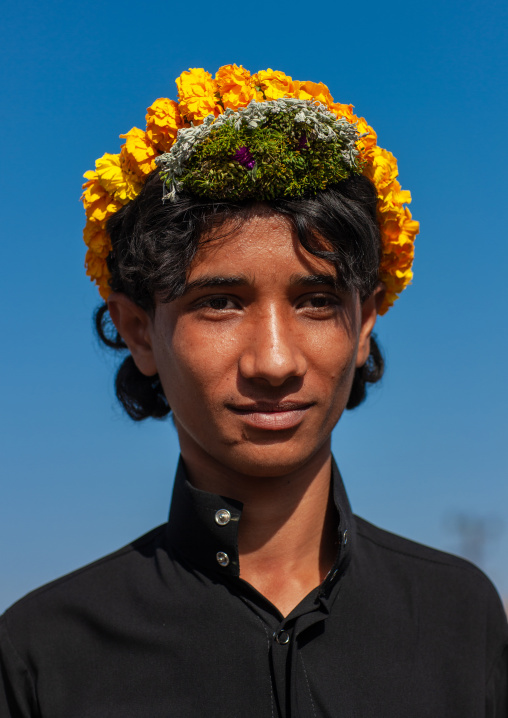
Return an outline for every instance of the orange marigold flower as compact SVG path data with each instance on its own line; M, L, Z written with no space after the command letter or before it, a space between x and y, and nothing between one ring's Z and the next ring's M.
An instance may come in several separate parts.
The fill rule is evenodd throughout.
M96 281L98 288L99 294L106 302L108 298L112 291L109 282L110 275L103 277Z
M412 219L412 216L409 208L405 207L403 209L404 215L403 213L402 229L409 239L412 244L416 236L419 232L419 222Z
M382 227L384 236L389 249L397 258L397 266L404 270L410 267L414 253L414 243L416 235L419 233L419 222L412 220L410 211L407 207L403 207L399 211L396 222L385 222Z
M101 229L95 224L88 221L83 231L83 237L86 245L100 258L106 259L112 248L111 245L111 241L109 236L105 229Z
M111 195L117 200L124 204L135 198L141 189L141 185L137 178L131 174L124 172L122 167L120 154L114 154L106 153L96 161L96 172L100 185Z
M414 237L418 232L418 223L415 221L416 229L414 233L410 227L406 230L405 223L405 217L404 210L409 211L407 208L403 208L402 214L399 210L398 217L382 223L383 243L386 248L389 248L396 253L409 252L413 252L413 245Z
M358 143L358 147L362 160L367 161L372 161L374 149L377 144L377 135L371 126L369 126L363 117L357 117L354 113L353 105L347 105L339 103L333 103L329 108L338 118L343 117L350 123L356 123L357 129L360 136Z
M394 156L388 151L377 146L373 149L373 155L372 162L365 167L363 172L375 185L379 192L383 188L388 187L396 178L398 174L397 162Z
M87 269L87 274L94 279L102 277L107 269L107 267L100 257L99 258L92 249L88 249L85 259L85 265Z
M381 269L381 277L387 290L381 307L377 313L381 315L385 314L404 289L407 286L411 283L413 276L411 269L401 270L392 268L392 271L383 273Z
M299 82L301 81L294 81L294 96L299 99L308 100L316 100L332 108L334 104L333 98L330 93L328 87L321 82L317 83L310 81Z
M86 210L94 204L98 200L104 197L107 193L100 183L98 177L97 172L91 170L84 173L84 176L88 181L83 184L82 187L84 191L81 196L81 200L83 203Z
M254 85L260 88L263 98L267 100L274 100L289 96L294 96L294 87L292 78L280 71L275 71L269 68L265 71L260 71L251 77Z
M164 152L169 151L175 140L179 129L184 126L178 103L167 98L158 98L147 110L146 120L147 124L146 134L150 143L156 147L159 151Z
M409 191L402 190L400 184L397 180L394 180L387 185L383 185L377 186L378 194L378 212L380 224L382 225L392 221L401 222L403 217L404 210L403 205L411 202L411 196Z
M116 199L99 183L97 172L89 171L85 174L85 178L90 178L89 181L83 184L84 191L81 198L85 207L86 218L90 221L102 225L108 218L122 207L126 203Z
M92 249L88 249L86 254L85 261L86 273L98 286L98 288L101 296L105 301L111 292L111 289L109 285L110 274L104 259L100 258Z
M399 183L397 182L398 187L394 190L393 195L393 199L395 203L399 205L411 203L411 194L409 190L402 190Z
M123 205L123 203L116 201L109 195L108 195L96 202L87 210L86 215L88 220L97 224L104 226L107 219L118 211Z
M207 115L212 114L218 116L222 109L218 102L218 88L217 83L208 72L201 68L195 68L183 72L176 81L180 103L180 111L183 117L195 124L200 124Z
M403 205L411 202L410 192L402 189L397 179L398 174L397 161L391 153L375 144L375 134L362 117L358 124L359 132L369 131L369 136L365 139L363 158L368 160L362 172L375 184L378 197L378 206L377 211L380 228L382 251L380 266L380 278L387 289L379 314L385 314L403 290L411 281L413 275L411 269L414 253L414 241L419 229L419 223L412 220L410 210Z
M358 119L353 111L353 105L349 104L335 103L335 102L329 107L330 111L334 113L338 118L344 117L348 122L353 123L357 121Z
M251 76L249 71L240 66L235 64L222 66L217 72L215 78L224 109L229 108L236 109L247 106L252 99L256 99L256 91L251 81Z
M377 135L373 128L369 125L363 117L358 118L354 116L357 123L357 128L359 135L364 135L359 138L358 146L362 159L368 162L372 160L377 144Z
M383 299L383 301L377 312L380 316L384 315L390 308L394 303L398 296L395 292L387 290Z
M154 160L158 153L151 143L146 132L134 126L128 133L120 135L120 138L125 138L127 142L121 147L120 158L120 164L125 173L129 173L143 182L146 176L156 168Z

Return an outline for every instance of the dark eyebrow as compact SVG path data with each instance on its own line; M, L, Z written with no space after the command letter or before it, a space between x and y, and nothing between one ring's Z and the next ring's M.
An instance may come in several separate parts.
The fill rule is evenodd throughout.
M326 286L337 290L341 288L341 285L336 275L329 273L321 273L323 274L301 275L293 275L290 280L291 286L296 287Z
M246 286L249 282L245 275L231 276L214 276L206 275L190 282L186 283L182 294L185 294L194 290L210 288L230 288L242 286Z
M211 275L205 275L186 284L180 297L193 291L203 289L216 289L233 288L250 285L253 282L244 275L231 276ZM340 283L335 275L330 273L321 273L323 274L301 275L293 275L290 280L291 287L307 287L326 286L336 290L341 287Z

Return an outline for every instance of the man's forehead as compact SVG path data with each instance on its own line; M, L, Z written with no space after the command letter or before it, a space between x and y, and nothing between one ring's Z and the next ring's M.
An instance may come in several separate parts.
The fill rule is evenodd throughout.
M247 276L269 272L273 264L283 258L286 272L313 275L337 275L334 263L307 250L302 244L293 223L286 217L262 207L258 212L239 221L229 220L203 235L194 258L190 265L187 277L190 281L204 274L216 274L218 269L229 268L227 274L233 273ZM316 235L313 239L316 250L328 252L331 248L328 242Z

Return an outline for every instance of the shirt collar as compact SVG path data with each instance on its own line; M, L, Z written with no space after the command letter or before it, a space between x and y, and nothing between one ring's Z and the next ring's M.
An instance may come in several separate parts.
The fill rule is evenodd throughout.
M238 529L243 507L242 503L233 499L200 490L190 484L182 458L180 458L176 473L166 537L170 548L186 561L216 575L227 577L239 577L240 571L238 547ZM350 561L355 541L353 517L342 479L335 461L332 456L332 484L334 501L337 513L338 548L334 565L320 588L320 595L326 596L346 569Z

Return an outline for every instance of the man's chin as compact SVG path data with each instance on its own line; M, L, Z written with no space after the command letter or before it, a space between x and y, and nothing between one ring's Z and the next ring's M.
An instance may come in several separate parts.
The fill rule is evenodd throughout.
M216 455L215 460L231 471L241 475L262 478L276 478L286 476L300 470L314 461L319 461L318 455L329 456L330 452L330 441L317 445L304 447L301 441L296 442L293 437L280 437L268 437L228 448L223 455Z

